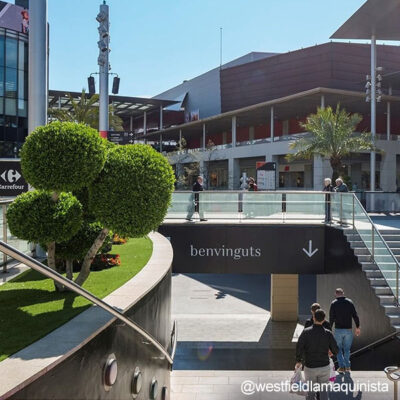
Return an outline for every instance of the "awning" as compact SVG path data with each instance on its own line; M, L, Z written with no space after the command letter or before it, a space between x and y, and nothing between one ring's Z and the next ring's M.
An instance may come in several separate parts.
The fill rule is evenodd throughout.
M181 111L184 107L188 94L188 92L186 92L182 94L174 99L173 99L176 103L177 104L173 104L167 107L166 106L166 110L173 111Z
M369 0L359 9L332 35L331 39L370 39L373 34L377 40L400 40L400 0Z

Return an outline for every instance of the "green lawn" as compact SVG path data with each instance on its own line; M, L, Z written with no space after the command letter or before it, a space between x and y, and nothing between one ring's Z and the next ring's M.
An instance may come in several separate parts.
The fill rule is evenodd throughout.
M85 299L70 292L60 293L55 292L53 281L44 277L34 270L28 270L14 279L0 286L0 361L42 337L89 307L91 303ZM125 245L114 245L111 254L120 254L121 260L121 265L100 271L92 271L88 279L84 284L84 288L102 299L130 279L140 271L150 258L152 251L152 242L147 237L139 239L130 239Z

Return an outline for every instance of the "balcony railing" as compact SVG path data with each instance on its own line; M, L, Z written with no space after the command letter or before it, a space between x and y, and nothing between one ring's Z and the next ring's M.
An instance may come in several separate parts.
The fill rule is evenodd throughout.
M317 223L324 223L327 217L331 217L331 222L336 223L338 227L346 226L359 236L364 245L368 249L372 261L377 265L393 294L398 304L399 300L399 264L389 247L354 193L332 193L299 191L295 192L258 192L236 191L212 192L204 191L199 193L187 192L175 192L165 220L172 219L182 219L192 216L196 210L203 219L225 222L233 221L246 222L268 221L285 223L290 220L300 223L312 222Z
M4 200L0 201L1 208L0 217L0 237L3 242L8 243L12 246L20 251L25 254L30 254L30 246L28 242L19 239L12 235L11 234L8 228L6 214L8 206L12 203L12 199L8 200ZM0 264L2 267L2 272L5 273L7 272L7 265L9 261L5 253L1 253L0 260Z

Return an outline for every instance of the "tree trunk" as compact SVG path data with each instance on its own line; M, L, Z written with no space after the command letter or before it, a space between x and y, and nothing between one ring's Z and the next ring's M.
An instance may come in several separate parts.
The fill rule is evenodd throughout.
M47 244L47 265L53 270L57 272L56 265L56 261L55 252L56 246L55 242L51 242ZM63 285L58 283L54 281L56 291L64 291L65 289Z
M342 168L342 164L340 159L336 158L331 158L330 160L330 164L332 168L332 184L333 186L335 184L335 180L340 176L340 172Z
M74 282L81 286L85 282L88 277L90 273L90 267L93 260L99 250L103 244L105 239L107 236L109 231L107 228L103 228L87 253L82 263L81 270L78 276Z
M73 260L68 259L67 261L66 259L66 275L67 279L72 280L73 278Z

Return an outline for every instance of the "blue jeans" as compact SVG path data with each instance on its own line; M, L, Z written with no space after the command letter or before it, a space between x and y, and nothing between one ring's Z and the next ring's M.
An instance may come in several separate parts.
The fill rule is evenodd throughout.
M351 329L335 329L334 336L336 340L339 350L337 357L339 368L350 368L350 351L353 340L353 333Z

